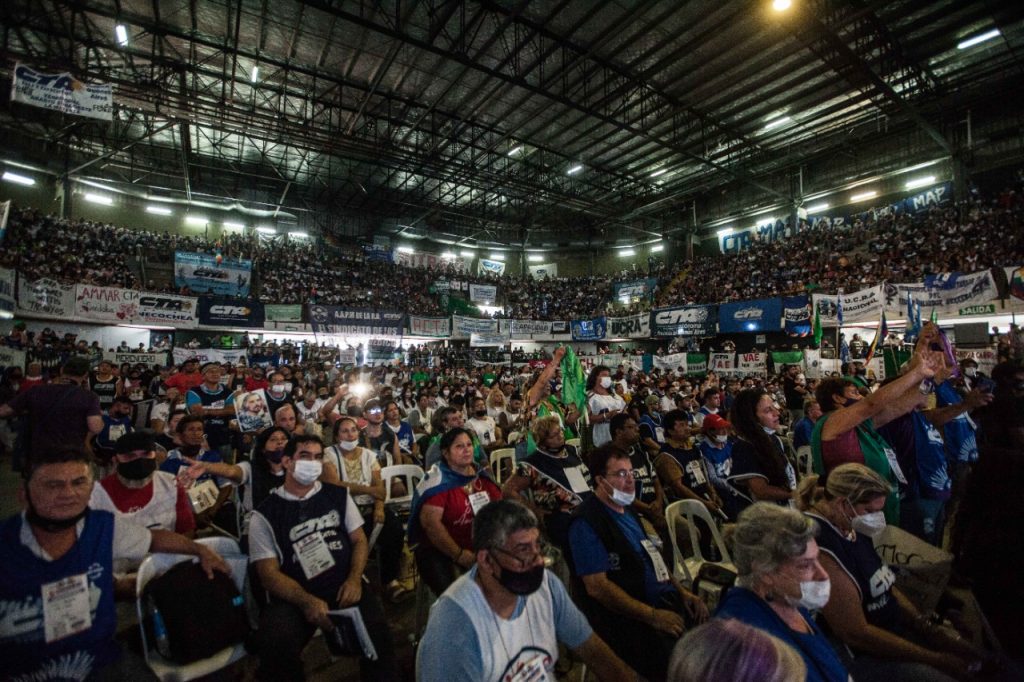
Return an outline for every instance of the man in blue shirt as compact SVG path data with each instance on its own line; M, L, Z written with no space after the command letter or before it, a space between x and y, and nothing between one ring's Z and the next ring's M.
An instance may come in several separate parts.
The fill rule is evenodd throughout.
M794 449L798 449L803 446L809 446L811 442L811 437L814 426L822 414L821 408L817 401L813 399L808 399L803 404L802 412L804 416L795 422L793 426L793 445Z

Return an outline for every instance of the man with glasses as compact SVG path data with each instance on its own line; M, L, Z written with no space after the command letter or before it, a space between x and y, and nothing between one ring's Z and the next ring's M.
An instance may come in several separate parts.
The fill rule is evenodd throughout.
M637 487L630 458L612 443L591 452L590 467L596 493L579 505L569 529L570 566L578 584L578 600L597 634L608 641L615 653L649 680L664 679L673 647L686 628L706 620L708 611L698 598L679 584L662 558L657 537L649 537L632 507Z
M634 680L637 675L624 664L595 633L570 599L562 583L545 568L536 517L527 508L516 502L497 500L481 508L473 521L473 545L476 552L476 566L453 583L432 607L426 631L418 649L416 680L474 681L479 680L529 680L554 679L559 640L576 653L600 680Z

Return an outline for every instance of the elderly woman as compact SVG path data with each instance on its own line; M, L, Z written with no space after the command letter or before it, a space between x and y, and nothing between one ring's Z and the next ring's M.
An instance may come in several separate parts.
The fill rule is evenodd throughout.
M806 667L802 659L792 647L764 631L732 619L713 619L685 634L676 645L669 663L667 681L672 682L705 682L709 680L728 680L732 682L788 682L805 679Z
M410 546L414 547L418 571L435 595L440 595L465 570L473 566L475 559L472 544L472 522L477 512L489 502L501 498L502 492L492 479L488 467L475 464L473 440L470 431L455 426L440 438L441 460L431 468L427 476L417 488L411 511L408 530Z
M943 353L929 350L929 344L938 338L937 328L929 322L922 331L921 338L906 371L899 378L863 397L853 381L840 378L825 379L816 387L815 395L823 414L813 428L811 442L814 472L826 478L831 470L842 464L851 462L864 464L893 484L906 485L906 479L899 467L895 452L876 429L913 409L921 400L921 390L927 390L928 382L944 364ZM899 519L898 488L888 496L884 510L888 522L897 523Z
M797 510L759 501L739 514L737 525L727 529L726 536L738 574L736 586L726 592L715 615L720 618L733 618L773 635L797 651L807 667L807 682L847 682L850 675L829 642L814 622L809 612L823 608L829 599L830 580L818 560L819 549L815 540L817 525Z
M537 446L533 453L519 462L516 472L504 485L502 491L504 497L522 502L534 511L552 543L562 549L567 539L568 525L573 511L592 491L591 474L574 447L565 444L564 432L559 418L553 414L535 419L531 427L531 434ZM523 496L528 490L532 501Z
M934 625L894 586L895 575L876 553L871 538L882 532L886 525L883 509L891 485L877 473L863 465L853 463L837 466L830 474L822 494L817 493L818 476L809 476L800 483L797 503L819 526L820 563L830 577L832 592L823 612L832 632L854 652L854 658L849 667L856 680L948 681L966 675L969 661L976 657L974 650L959 637Z

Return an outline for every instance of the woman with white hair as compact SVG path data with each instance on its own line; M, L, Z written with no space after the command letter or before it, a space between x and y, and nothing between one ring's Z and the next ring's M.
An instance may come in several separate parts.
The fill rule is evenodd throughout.
M815 523L795 509L758 501L740 513L736 525L727 529L726 536L738 574L736 586L725 593L715 617L736 619L778 638L798 652L807 668L805 678L809 682L847 682L849 674L832 646L814 622L810 612L823 608L829 599L830 580L818 560Z
M669 663L667 682L705 682L709 680L728 680L732 682L786 682L805 679L807 670L802 658L792 647L764 631L750 626L737 620L715 618L687 632L676 645Z

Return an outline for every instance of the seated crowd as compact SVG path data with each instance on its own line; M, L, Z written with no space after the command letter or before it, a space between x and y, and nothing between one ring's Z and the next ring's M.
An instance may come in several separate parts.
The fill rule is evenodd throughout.
M772 376L724 377L604 366L597 355L578 394L568 390L582 371L565 348L555 348L546 362L472 366L448 362L339 367L310 347L269 366L189 361L177 367L117 366L72 354L59 371L19 374L6 382L0 416L16 438L6 442L24 479L25 511L0 525L0 614L23 609L23 620L0 620L0 676L6 678L151 679L148 669L119 632L136 626L116 619L114 600L135 598L135 576L148 553L196 554L207 574L229 571L221 557L195 537L235 537L248 558L252 632L244 640L261 680L304 679L304 649L319 629L330 648L339 644L339 609L358 614L375 652L356 646L361 679L479 680L552 678L568 669L558 656L561 643L600 680L885 680L1015 679L1024 650L1020 627L1021 526L992 487L1014 496L1024 482L1024 370L1018 362L1002 362L986 378L971 359L953 367L937 350L938 329L926 323L901 374L878 383L854 362L839 376L809 377L795 364ZM958 579L973 589L1007 655L998 656L910 599L871 542L889 526L955 553ZM412 662L402 657L396 606L417 591L404 547L409 546L424 598L435 600ZM677 563L676 547L718 563L720 591L707 591L703 570L692 576ZM694 507L695 547L672 511ZM140 396L154 401L142 415Z

